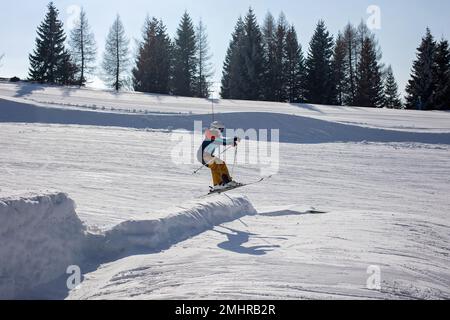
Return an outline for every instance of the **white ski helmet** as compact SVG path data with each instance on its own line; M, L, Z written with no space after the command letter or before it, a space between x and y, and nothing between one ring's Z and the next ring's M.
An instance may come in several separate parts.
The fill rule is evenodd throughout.
M213 129L215 129L221 131L225 130L225 127L223 123L219 121L215 121L211 124L210 128Z

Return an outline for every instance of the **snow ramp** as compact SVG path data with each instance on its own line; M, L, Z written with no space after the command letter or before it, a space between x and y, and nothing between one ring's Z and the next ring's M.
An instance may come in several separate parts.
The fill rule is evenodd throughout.
M29 194L16 196L0 197L0 299L7 299L32 296L38 299L40 292L36 293L36 288L41 288L61 278L65 284L66 271L69 266L77 265L83 270L85 265L97 265L124 256L136 254L147 254L167 249L172 245L197 235L218 225L238 219L246 215L252 215L258 213L246 197L230 197L220 196L191 204L159 219L124 221L110 230L93 232L94 228L88 228L78 217L75 210L75 203L65 193L49 192L44 194ZM49 298L46 292L42 292L43 297Z
M28 194L20 196L0 197L0 299L6 299L18 296L37 286L50 282L66 272L68 265L80 264L83 254L82 249L85 236L85 227L76 214L74 202L64 193L48 193L46 194Z
M246 197L231 197L219 196L208 200L198 202L189 207L160 219L126 221L107 231L100 238L96 238L94 242L89 247L94 249L93 255L97 252L101 252L109 257L123 254L123 253L142 250L147 251L160 251L168 248L172 245L211 229L215 226L238 219L246 215L254 215L258 213Z

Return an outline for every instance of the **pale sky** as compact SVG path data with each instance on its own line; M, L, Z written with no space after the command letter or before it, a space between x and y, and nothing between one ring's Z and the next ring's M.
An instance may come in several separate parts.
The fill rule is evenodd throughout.
M95 35L101 57L104 45L104 40L116 14L120 14L134 53L135 41L140 39L142 27L147 14L161 18L167 26L169 34L173 37L181 16L187 9L196 24L201 17L207 27L215 71L214 81L220 81L223 62L235 23L238 17L245 14L250 6L255 10L261 24L268 10L276 17L282 10L289 21L295 25L305 54L316 24L319 19L323 19L332 34L336 35L349 21L355 24L370 17L366 10L371 4L380 7L381 29L375 31L383 52L383 63L392 65L401 90L403 91L409 76L416 49L428 25L431 29L433 34L438 38L444 37L450 40L450 0L370 0L317 0L313 1L291 0L176 0L155 1L131 0L126 1L112 0L55 0L55 4L60 11L60 17L65 23L66 30L73 17L73 6L84 7ZM46 12L47 0L20 0L10 1L6 0L1 2L0 19L0 52L5 54L0 71L0 77L18 76L22 78L27 78L29 64L28 55L34 48L37 27L43 19Z

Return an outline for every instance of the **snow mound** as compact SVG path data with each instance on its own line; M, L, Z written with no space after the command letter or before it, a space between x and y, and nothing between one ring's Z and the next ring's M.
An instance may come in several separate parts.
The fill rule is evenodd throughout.
M246 197L217 197L196 203L160 219L154 220L126 221L109 230L93 232L94 226L89 230L78 217L75 211L75 203L64 193L48 192L42 195L30 194L20 196L0 197L0 299L8 299L27 296L32 290L63 278L69 266L76 265L97 264L114 259L123 254L130 255L134 253L149 253L166 249L172 245L199 234L223 223L232 221L246 215L253 215L257 212Z
M110 256L118 255L128 251L141 250L141 249L159 251L167 248L172 245L211 229L215 226L238 219L246 215L256 215L257 211L246 197L237 197L217 197L213 200L203 201L181 211L160 219L148 220L126 221L105 232L102 237L95 239L97 245L89 245L89 248L95 248L92 254L99 251ZM100 244L101 248L97 248Z
M11 298L19 295L37 286L50 282L65 273L68 266L79 262L82 255L82 246L85 235L85 227L76 214L74 202L64 193L49 193L41 195L31 194L19 196L0 198L0 299Z

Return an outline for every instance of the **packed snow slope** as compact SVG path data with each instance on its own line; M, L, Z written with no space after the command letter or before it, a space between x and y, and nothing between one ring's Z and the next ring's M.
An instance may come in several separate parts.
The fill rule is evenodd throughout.
M182 212L186 213L186 221L197 223L196 215L190 216L191 209L198 207L191 199L206 193L210 178L206 171L194 177L190 174L197 165L174 165L164 151L172 147L169 133L113 128L25 124L0 124L0 151L0 168L2 176L1 193L5 197L17 190L42 190L56 188L68 192L77 203L77 212L92 234L104 239L105 233L122 240L112 244L118 255L111 260L101 254L111 255L110 247L89 246L96 253L87 260L95 265L83 267L84 281L79 289L55 294L51 286L41 288L33 293L33 297L82 299L233 298L285 298L289 299L328 298L336 299L359 298L429 299L450 297L449 244L450 240L449 207L450 146L446 145L431 145L412 143L387 143L280 144L280 171L269 182L229 194L234 197L245 194L259 214L244 216L233 222L220 221L213 230L199 233L188 240L181 230L190 229L184 224L173 232L182 236L158 253L151 248L136 248L121 253L122 249L151 237L155 222L146 222L138 227L132 221L153 221ZM367 290L367 269L371 264L381 267L381 290ZM236 167L236 175L240 181L251 181L260 173L258 165ZM215 205L228 200L226 196L210 198L213 216L226 214L227 205ZM310 212L312 205L324 214ZM238 210L233 217L239 217L246 212Z
M170 153L178 143L172 139L176 128L192 129L193 119L206 119L212 103L207 100L128 93L119 94L82 89L49 87L26 84L0 84L0 198L8 215L20 214L10 207L26 209L17 193L53 189L67 193L77 204L76 213L84 226L77 223L73 231L80 235L83 281L80 287L70 291L57 289L64 277L25 292L21 297L84 299L151 299L260 298L302 299L321 298L344 299L354 298L369 299L450 299L450 239L449 206L450 174L449 113L368 109L237 101L216 101L217 118L234 126L281 129L281 142L270 145L279 148L279 167L270 181L232 192L228 196L216 196L200 202L194 199L206 193L211 179L207 171L192 175L198 164L174 163ZM235 169L235 177L242 182L253 181L261 175L264 163L240 163ZM33 265L42 266L42 262L22 248L29 242L24 234L18 244L21 255L12 261L33 261ZM372 291L367 287L370 265L380 268L381 289ZM258 151L257 141L241 143L237 157L245 157ZM14 253L14 235L0 232L1 240L10 243L0 257ZM68 208L50 214L77 218L70 207L52 205L47 208ZM56 243L64 242L65 236L52 232L54 226L46 226ZM11 230L31 230L12 219ZM25 220L34 221L34 210L25 209ZM61 265L70 263L58 256L59 250L54 249ZM231 163L234 155L232 150L225 158ZM44 238L42 247L49 246L49 238ZM18 292L11 285L5 292ZM42 283L50 279L44 272ZM40 201L31 200L39 209ZM17 280L21 275L9 273Z

